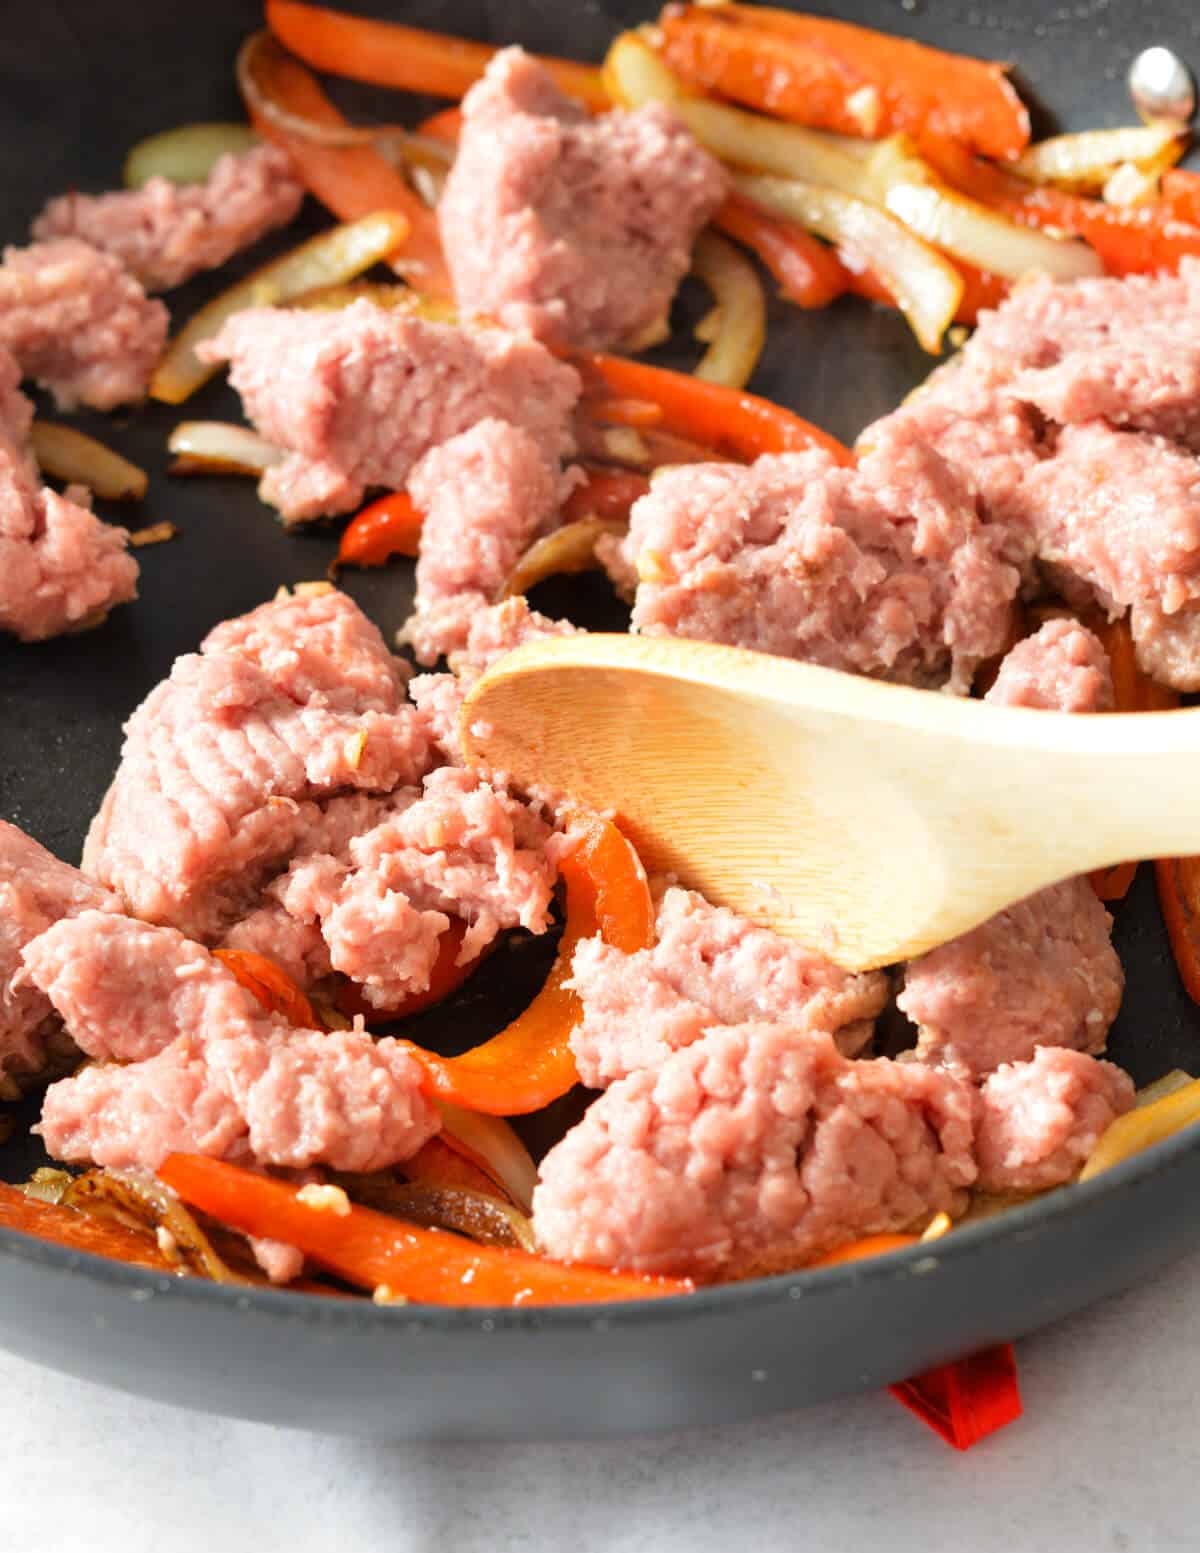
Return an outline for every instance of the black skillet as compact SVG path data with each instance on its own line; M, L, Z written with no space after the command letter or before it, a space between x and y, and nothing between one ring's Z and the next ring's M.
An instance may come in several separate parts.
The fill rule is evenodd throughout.
M608 1435L730 1420L885 1384L994 1341L1018 1336L1151 1275L1200 1240L1200 1139L1183 1136L1082 1187L955 1233L948 1241L865 1264L720 1288L673 1302L535 1313L400 1309L170 1280L0 1232L0 1343L39 1362L151 1396L276 1423L394 1437L515 1438ZM116 762L122 721L141 697L215 622L267 599L280 583L322 576L334 547L330 533L286 537L244 482L166 480L163 440L182 413L155 405L131 417L78 419L152 470L151 492L132 525L169 517L181 532L175 543L143 551L143 599L93 634L30 648L0 640L0 812L72 860ZM238 41L259 22L255 0L149 6L121 0L59 0L0 11L0 184L5 194L2 237L19 243L44 198L74 185L92 191L116 184L125 150L144 135L181 122L238 115L230 68ZM1128 121L1122 74L1133 52L1156 41L1200 61L1200 16L1192 0L993 0L850 0L820 9L954 49L1015 60L1023 87L1067 128ZM897 401L929 366L898 317L850 300L817 315L773 307L771 342L755 385L846 439ZM1116 935L1129 983L1110 1049L1140 1084L1177 1065L1200 1072L1200 1017L1179 989L1145 868L1119 915ZM479 37L598 60L616 26L647 14L631 0L468 0L367 6L358 8ZM502 956L452 1009L425 1018L418 1038L457 1048L482 1038L527 996L547 958L543 944ZM345 583L386 631L402 621L411 599L411 570L400 566ZM576 587L542 602L592 625L619 623L604 589ZM0 1150L0 1177L21 1180L40 1155L22 1135ZM179 317L231 280L229 269L171 298ZM184 414L234 416L233 396L214 384ZM397 104L351 91L348 106L394 120Z

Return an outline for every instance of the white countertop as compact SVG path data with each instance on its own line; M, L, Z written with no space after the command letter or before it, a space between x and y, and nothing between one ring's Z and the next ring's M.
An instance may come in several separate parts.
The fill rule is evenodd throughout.
M1018 1345L1026 1417L964 1456L951 1450L886 1395L863 1397L734 1428L617 1443L501 1446L391 1445L316 1436L194 1414L89 1386L0 1354L0 1549L60 1553L413 1553L744 1553L931 1553L947 1547L970 1553L1149 1553L1200 1546L1200 1256L1194 1256L1154 1283Z

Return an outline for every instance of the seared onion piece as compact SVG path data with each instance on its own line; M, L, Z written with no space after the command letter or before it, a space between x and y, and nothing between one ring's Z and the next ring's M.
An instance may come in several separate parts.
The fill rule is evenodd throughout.
M170 1261L177 1258L181 1270L221 1283L243 1284L249 1280L234 1272L216 1251L208 1237L174 1192L151 1174L99 1169L89 1171L71 1181L59 1199L61 1204L97 1218L108 1219L131 1228L147 1230Z
M391 1173L385 1172L367 1175L339 1174L333 1177L352 1200L419 1225L456 1232L484 1245L515 1247L529 1252L537 1249L531 1223L527 1215L501 1199L461 1185L432 1186L427 1184L398 1181Z
M919 236L949 254L993 273L1016 281L1030 271L1040 270L1061 281L1102 274L1103 266L1095 251L1078 240L1057 237L1024 227L948 187L918 155L912 141L904 134L880 143L865 166L866 192Z
M1138 1090L1136 1098L1136 1107L1142 1108L1155 1102L1186 1087L1193 1082L1193 1076L1180 1069L1170 1071L1157 1080Z
M766 341L766 302L755 268L737 247L712 231L701 233L694 251L692 270L713 294L715 306L705 323L715 319L715 328L710 335L697 328L697 337L705 340L709 347L693 375L733 388L741 388L750 380Z
M135 145L127 155L123 170L123 182L126 188L139 189L153 177L163 176L173 183L184 184L204 181L222 155L247 151L260 143L258 135L247 124L228 122L204 122L180 126L151 136Z
M170 474L200 474L260 476L283 457L282 451L247 428L229 423L192 421L178 424L168 438L167 448L176 457L169 470Z
M497 595L497 602L526 592L546 578L560 574L574 574L596 569L600 564L596 556L596 541L604 535L620 536L627 531L627 525L614 520L589 517L573 522L535 542L519 559Z
M1178 160L1184 149L1184 138L1175 124L1159 123L1087 131L1056 136L1031 145L1011 166L1012 171L1036 183L1049 183L1077 192L1095 192L1103 188L1112 173L1122 164L1131 164L1139 168L1153 167L1160 172Z
M1200 1080L1195 1080L1123 1115L1111 1124L1101 1136L1079 1175L1079 1181L1086 1181L1115 1165L1184 1129L1200 1119Z
M531 1214L533 1191L537 1181L537 1168L524 1143L509 1123L501 1117L469 1110L434 1096L434 1102L443 1117L443 1131L440 1135L448 1146L467 1157L495 1182L523 1213Z
M401 283L351 281L317 288L293 300L292 305L306 310L323 311L336 311L360 300L366 300L379 307L410 312L426 321L453 325L459 322L457 311L453 303L421 292Z
M847 259L877 274L908 320L920 344L931 353L940 353L943 333L954 319L963 291L962 275L933 247L880 207L839 191L814 184L776 178L738 177L735 181L739 192L833 243Z
M633 108L653 102L667 103L711 154L734 165L824 184L851 193L857 190L863 169L861 149L828 133L808 130L694 95L655 53L643 37L627 31L614 41L604 63L604 81L613 100Z
M403 243L410 229L407 220L398 213L382 211L326 231L251 274L202 308L172 341L150 384L150 393L154 398L177 405L217 372L217 366L199 361L194 348L215 336L230 316L249 307L285 303L321 287L351 280L395 251Z
M110 500L138 500L146 494L147 476L145 471L93 438L68 426L38 419L34 421L31 431L31 443L38 465L45 474L69 484L74 483L85 485L99 497Z

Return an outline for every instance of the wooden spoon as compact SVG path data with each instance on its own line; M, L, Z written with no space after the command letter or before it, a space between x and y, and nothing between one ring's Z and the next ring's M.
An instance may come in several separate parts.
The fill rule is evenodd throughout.
M824 952L849 969L903 961L965 931L1004 907L1068 875L1134 858L1200 852L1200 710L1086 717L996 706L883 683L735 648L664 638L590 634L531 643L504 657L470 690L462 717L467 760L615 812L652 873L673 873L681 883Z

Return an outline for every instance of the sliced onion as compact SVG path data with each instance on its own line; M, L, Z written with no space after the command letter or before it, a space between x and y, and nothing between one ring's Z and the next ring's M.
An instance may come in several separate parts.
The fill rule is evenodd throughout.
M245 427L229 423L193 421L178 424L168 438L167 449L177 457L168 471L172 474L200 474L260 476L284 456L281 450Z
M453 302L429 296L402 283L350 281L316 288L293 300L292 305L302 309L318 311L336 311L360 300L366 300L381 308L408 311L428 322L458 324L458 314Z
M904 313L921 345L932 354L940 352L943 333L953 320L964 288L960 273L941 254L884 210L840 191L793 180L741 176L734 180L739 191L836 245L848 259L872 270L879 277Z
M486 1245L504 1246L531 1251L537 1248L528 1215L511 1204L466 1186L411 1183L399 1180L389 1171L362 1175L338 1173L333 1178L352 1200L420 1225L454 1232Z
M554 575L575 574L595 569L601 565L596 555L596 543L604 535L620 536L627 532L627 525L616 520L587 517L568 524L535 542L519 559L497 595L497 602L525 593L542 581Z
M139 189L153 177L160 176L179 184L203 182L222 155L247 151L260 143L258 134L245 123L206 122L185 125L153 135L134 146L127 156L123 170L123 181L126 188Z
M696 243L692 263L693 272L714 293L716 325L709 347L694 372L697 377L735 389L743 388L752 376L766 341L766 301L755 267L736 246L712 231L702 233Z
M782 176L823 184L851 193L858 192L864 165L860 152L849 152L830 134L805 129L690 94L642 36L628 32L620 35L611 46L603 68L604 82L613 100L633 108L654 102L667 103L705 148L726 162Z
M1012 171L1036 183L1049 183L1081 192L1093 192L1101 189L1118 165L1127 163L1142 167L1152 164L1160 171L1177 161L1185 146L1178 125L1160 123L1087 131L1057 136L1032 144L1011 166Z
M1015 280L1033 271L1042 271L1061 281L1102 274L1103 266L1097 253L1080 240L1056 237L1018 224L947 187L917 154L909 137L899 134L880 143L864 167L865 187L875 200L926 242L983 270Z
M1159 1079L1138 1090L1135 1104L1140 1108L1151 1104L1186 1087L1194 1081L1193 1076L1179 1069L1170 1071Z
M502 1118L475 1112L435 1097L434 1101L443 1117L443 1131L447 1134L487 1172L493 1177L522 1212L531 1212L533 1191L537 1181L537 1169L523 1142L511 1126Z
M148 481L146 472L97 440L67 425L39 420L34 421L31 431L31 443L37 463L44 473L65 483L85 485L99 497L109 500L138 500L145 495Z
M178 1260L191 1273L221 1283L241 1284L249 1281L233 1270L176 1194L151 1174L98 1169L72 1179L57 1199L60 1203L98 1218L110 1218L131 1227L149 1230L156 1235L165 1254Z
M1079 1181L1086 1181L1126 1159L1169 1137L1200 1120L1200 1080L1195 1080L1143 1106L1139 1106L1113 1122L1101 1136L1079 1175Z
M215 336L229 317L249 307L282 304L322 287L350 281L395 251L407 238L410 224L397 212L378 212L327 230L250 275L203 307L173 340L150 383L152 397L175 405L186 399L218 370L216 366L199 361L194 348Z

